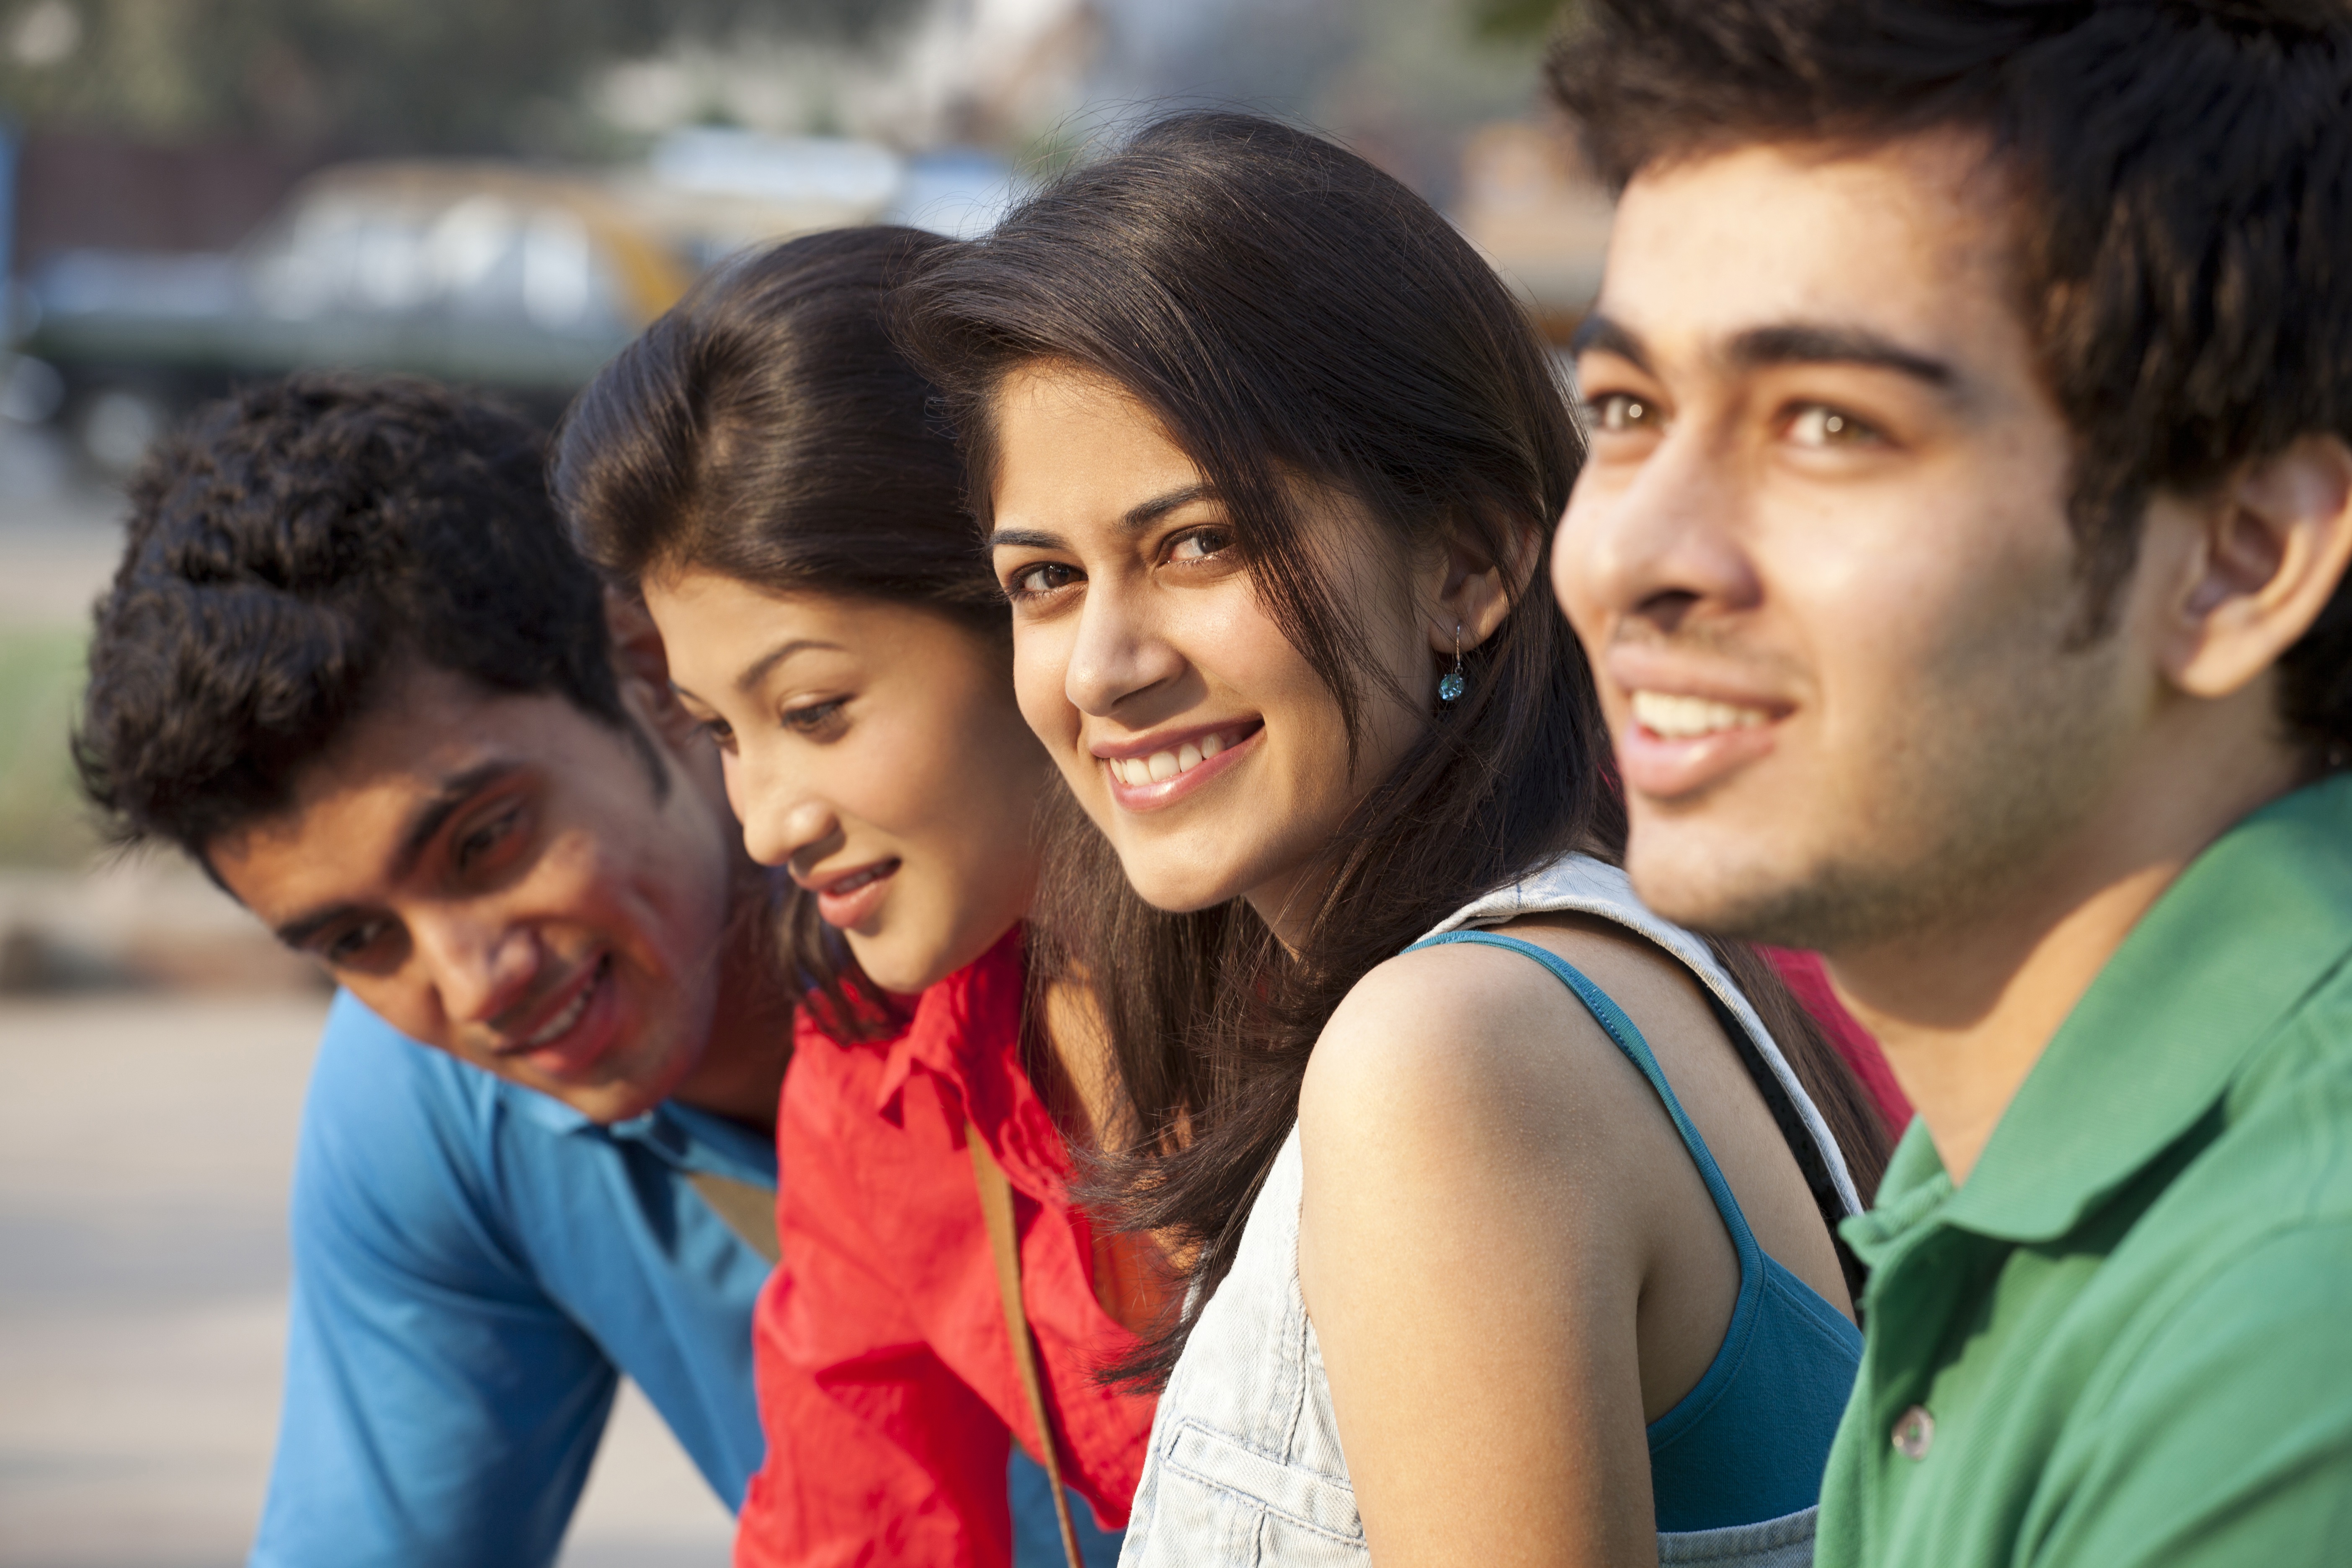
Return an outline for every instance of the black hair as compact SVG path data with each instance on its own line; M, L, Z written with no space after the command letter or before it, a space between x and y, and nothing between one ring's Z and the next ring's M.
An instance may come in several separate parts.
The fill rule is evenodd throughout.
M812 590L929 607L1002 643L1010 635L1004 599L975 543L963 505L963 468L950 437L928 414L933 388L891 342L883 321L883 296L900 270L953 243L911 228L878 226L812 235L744 255L706 279L601 371L574 404L559 432L553 474L560 507L583 553L625 585L697 568L772 590ZM803 894L792 889L781 916L792 963L817 989L826 1026L851 1036L887 1005Z
M168 839L205 864L208 843L289 806L298 773L332 747L397 670L419 660L500 693L555 693L651 750L622 709L598 578L569 546L545 489L542 434L518 414L419 379L303 374L253 388L205 408L152 455L131 483L128 541L112 584L99 604L74 755L82 784L121 843ZM649 754L658 788L668 775Z
M2338 0L1586 0L1550 56L1552 94L1578 123L1594 167L1620 189L1643 167L1743 143L1795 140L1861 146L1944 129L1980 137L2013 190L2013 297L2076 447L2068 510L2085 590L2084 638L2111 627L2119 590L2135 565L2148 499L2158 490L2194 497L2307 434L2352 439L2352 7ZM2352 584L2341 584L2314 626L2280 660L2282 715L2298 744L2340 766L2352 752Z
M1360 805L1328 852L1331 875L1295 957L1243 901L1172 915L1142 906L1099 835L1054 832L1032 949L1092 983L1135 1122L1099 1169L1094 1193L1127 1226L1163 1232L1197 1288L1192 1310L1167 1321L1119 1374L1164 1378L1198 1310L1228 1268L1253 1199L1293 1122L1308 1056L1331 1011L1361 977L1461 905L1570 850L1618 859L1625 825L1590 667L1544 588L1549 538L1581 459L1581 444L1546 348L1501 280L1439 213L1359 156L1310 133L1243 113L1196 111L1165 119L1024 203L986 237L933 258L900 293L901 335L944 391L971 469L974 510L986 516L996 464L992 405L1007 377L1028 364L1063 363L1105 376L1146 405L1207 479L1269 611L1339 703L1352 739L1375 672L1367 643L1306 543L1303 489L1346 498L1370 521L1374 554L1398 562L1458 536L1517 574L1501 626L1464 658L1469 689ZM1733 959L1864 1171L1885 1142L1843 1068L1761 962L1743 949ZM1416 700L1433 704L1435 661Z

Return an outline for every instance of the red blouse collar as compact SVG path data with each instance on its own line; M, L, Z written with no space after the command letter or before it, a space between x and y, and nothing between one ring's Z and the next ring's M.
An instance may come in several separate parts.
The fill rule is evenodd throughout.
M1039 1198L1062 1190L1071 1171L1066 1145L1042 1098L1021 1066L1021 1035L1026 996L1023 929L1016 923L977 961L930 986L917 997L911 1017L899 1032L851 1045L887 1053L877 1083L875 1110L892 1124L901 1124L901 1102L907 1083L917 1070L929 1074L981 1133L1015 1186Z

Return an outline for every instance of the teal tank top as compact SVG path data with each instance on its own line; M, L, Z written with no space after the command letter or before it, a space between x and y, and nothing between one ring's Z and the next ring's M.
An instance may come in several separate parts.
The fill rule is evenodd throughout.
M1735 1310L1718 1352L1696 1386L1647 1428L1657 1530L1695 1532L1778 1518L1814 1505L1829 1450L1858 1368L1863 1339L1857 1328L1820 1295L1761 1250L1712 1154L1685 1112L1638 1029L1618 1005L1589 978L1540 945L1484 931L1453 931L1417 942L1414 949L1462 942L1504 948L1535 958L1567 985L1656 1091L1708 1190L1738 1254L1740 1283Z

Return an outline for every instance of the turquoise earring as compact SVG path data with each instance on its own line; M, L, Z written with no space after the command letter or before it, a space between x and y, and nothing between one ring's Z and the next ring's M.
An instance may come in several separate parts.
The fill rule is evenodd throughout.
M1437 693L1441 701L1449 705L1459 700L1466 689L1466 679L1463 670L1460 642L1462 626L1457 623L1454 637L1454 657L1453 668L1442 676L1438 683Z

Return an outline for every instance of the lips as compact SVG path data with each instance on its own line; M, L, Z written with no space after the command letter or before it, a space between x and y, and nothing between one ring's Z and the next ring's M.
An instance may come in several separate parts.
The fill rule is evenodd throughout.
M1264 729L1263 721L1255 718L1218 727L1205 727L1118 745L1097 747L1095 752L1108 780L1115 803L1130 811L1157 810L1203 788L1252 753Z
M1621 775L1630 790L1656 800L1670 801L1707 789L1774 750L1778 724L1785 715L1762 705L1643 686L1628 692L1629 722L1619 736L1618 759Z
M820 918L836 929L853 930L869 921L886 898L902 861L894 858L802 883L815 894Z
M545 1075L558 1077L581 1074L594 1065L607 1051L616 1035L617 1022L612 957L606 952L592 966L572 994L527 1033L509 1039L495 1054L502 1057L521 1058Z

